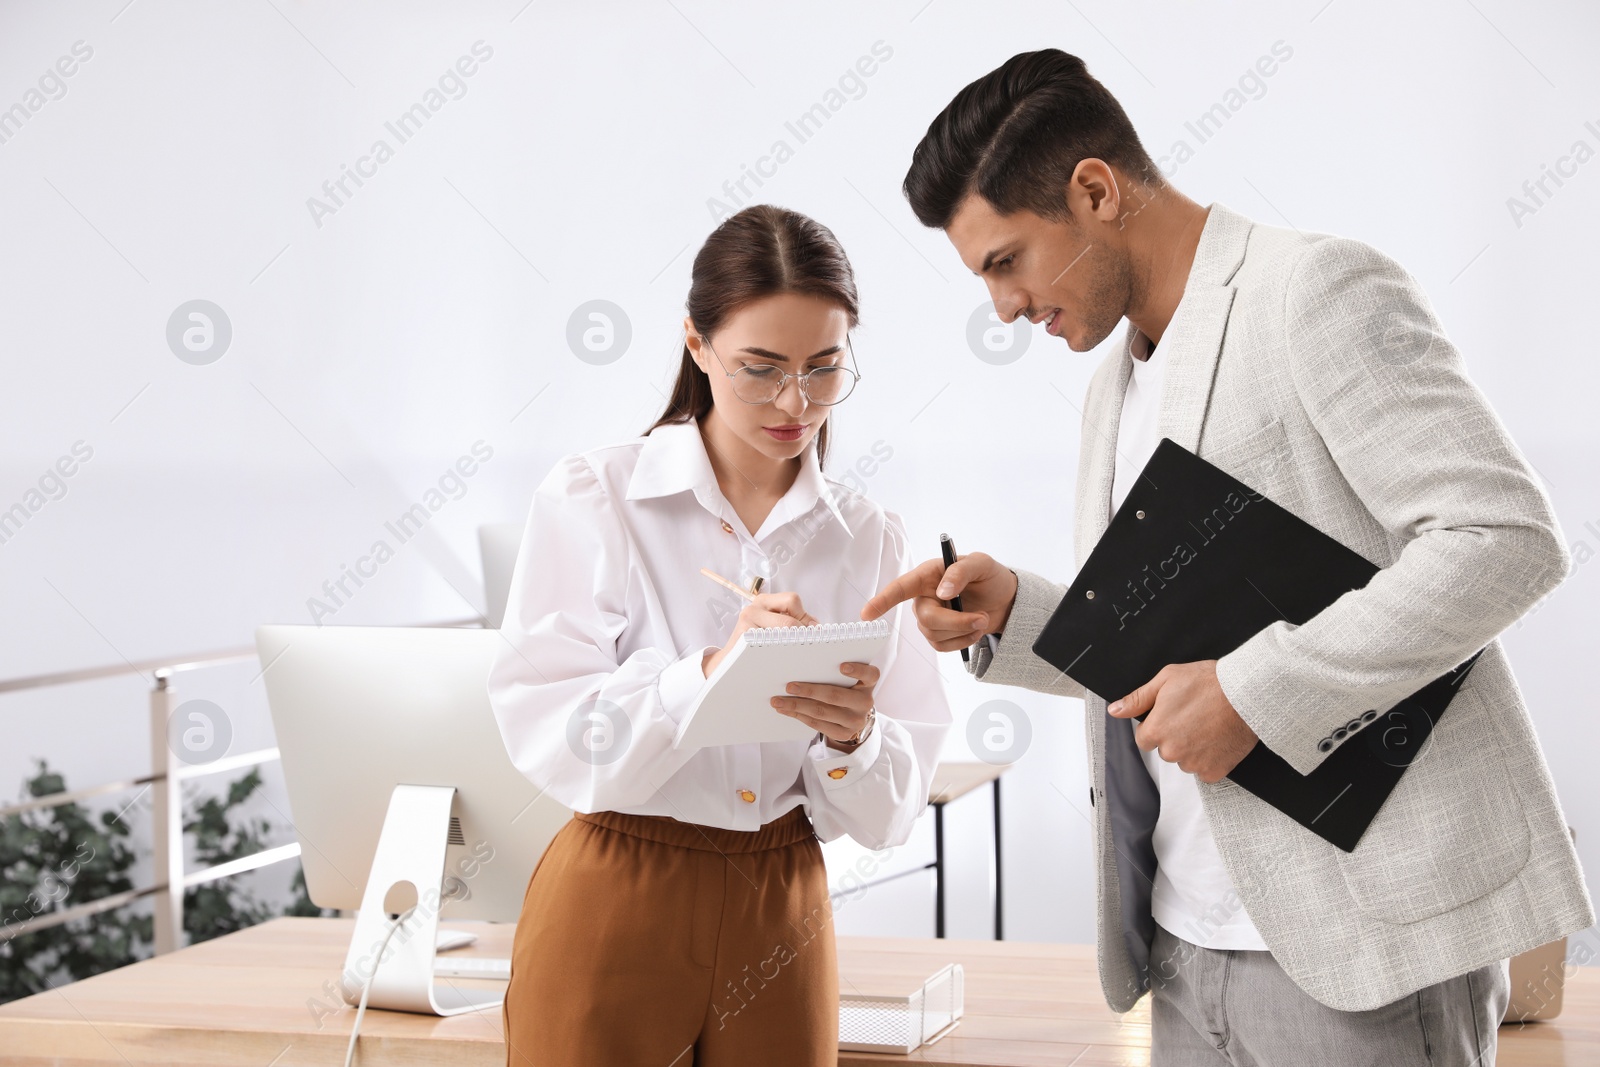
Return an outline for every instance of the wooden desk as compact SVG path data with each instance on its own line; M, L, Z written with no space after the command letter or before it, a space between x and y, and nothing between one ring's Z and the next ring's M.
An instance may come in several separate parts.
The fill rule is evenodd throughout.
M972 761L942 762L936 766L930 790L929 805L945 804L996 780L1010 768L1009 764L994 764Z
M322 986L340 969L352 925L350 920L286 918L0 1007L0 1063L25 1067L104 1064L237 1065L241 1067L324 1067L341 1062L354 1011L346 1008L325 1017L320 1029L307 1001L327 999ZM1092 1067L1148 1064L1148 1008L1119 1017L1106 1008L1099 992L1090 946L985 941L840 938L841 979L875 986L885 979L925 976L944 963L960 961L966 969L966 1015L953 1034L909 1057L843 1053L839 1063L855 1067L900 1062L1028 1067L1047 1064ZM366 1067L388 1064L504 1065L499 1012L444 1019L374 1010L365 1017L357 1062ZM1567 982L1565 1012L1555 1021L1501 1029L1500 1067L1557 1067L1600 1064L1600 968L1588 967ZM490 926L466 954L508 954L510 926Z

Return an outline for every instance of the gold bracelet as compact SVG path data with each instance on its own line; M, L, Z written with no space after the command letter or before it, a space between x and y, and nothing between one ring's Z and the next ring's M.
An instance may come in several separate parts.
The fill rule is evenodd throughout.
M875 723L875 706L869 710L867 719L862 728L850 738L836 743L846 745L853 749L859 746L870 732Z

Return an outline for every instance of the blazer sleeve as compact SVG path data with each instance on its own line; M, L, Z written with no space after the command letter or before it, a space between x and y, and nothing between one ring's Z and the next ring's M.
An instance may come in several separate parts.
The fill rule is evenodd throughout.
M1082 686L1033 653L1032 645L1065 595L1068 586L1057 584L1026 570L1016 570L1018 590L1004 633L992 641L982 640L971 648L967 670L980 681L1016 686L1042 692L1083 699L1086 694Z
M638 805L646 800L694 755L671 747L676 729L702 684L702 648L644 647L622 656L617 644L628 625L625 594L635 562L620 516L591 466L579 455L565 458L536 490L512 579L500 646L487 681L490 701L513 763L532 781L565 806L584 813Z
M1332 728L1369 709L1387 709L1484 646L1563 580L1570 561L1547 496L1484 396L1469 380L1461 359L1414 279L1390 258L1358 241L1334 237L1319 242L1298 259L1286 287L1287 362L1302 405L1348 489L1400 547L1397 557L1363 588L1348 593L1301 626L1277 621L1219 660L1216 672L1224 692L1263 743L1304 774L1325 758L1316 745ZM1340 492L1337 483L1311 491Z
M894 608L894 637L873 696L877 717L872 731L854 753L839 753L820 739L810 747L808 765L802 772L810 814L820 840L828 841L846 834L873 851L905 844L927 802L942 742L952 723L952 713L937 662L937 653L918 630L908 602ZM876 588L909 569L907 541L900 517L886 512L883 554Z

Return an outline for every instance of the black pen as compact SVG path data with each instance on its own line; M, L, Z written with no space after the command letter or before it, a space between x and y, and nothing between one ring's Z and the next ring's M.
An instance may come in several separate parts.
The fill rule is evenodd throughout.
M947 569L956 562L956 555L953 542L947 534L941 533L941 550L944 563ZM958 612L963 610L959 594L944 603L952 609ZM959 650L964 663L969 663L970 659L967 647L963 647Z

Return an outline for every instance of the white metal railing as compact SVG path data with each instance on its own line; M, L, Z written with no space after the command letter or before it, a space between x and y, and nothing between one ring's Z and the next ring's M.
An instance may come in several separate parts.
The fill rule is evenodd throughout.
M184 890L299 857L299 843L278 846L191 873L184 870L181 785L185 781L279 760L276 746L222 757L205 764L190 765L174 759L168 744L168 723L176 705L174 674L256 658L255 647L242 647L184 656L165 657L0 681L0 694L59 686L149 671L155 679L149 701L150 774L36 797L0 807L0 818L61 805L133 788L152 790L152 848L155 880L149 885L11 922L0 916L0 938L5 940L118 908L147 896L154 896L154 953L162 954L182 947ZM454 627L482 625L481 617L423 625Z

